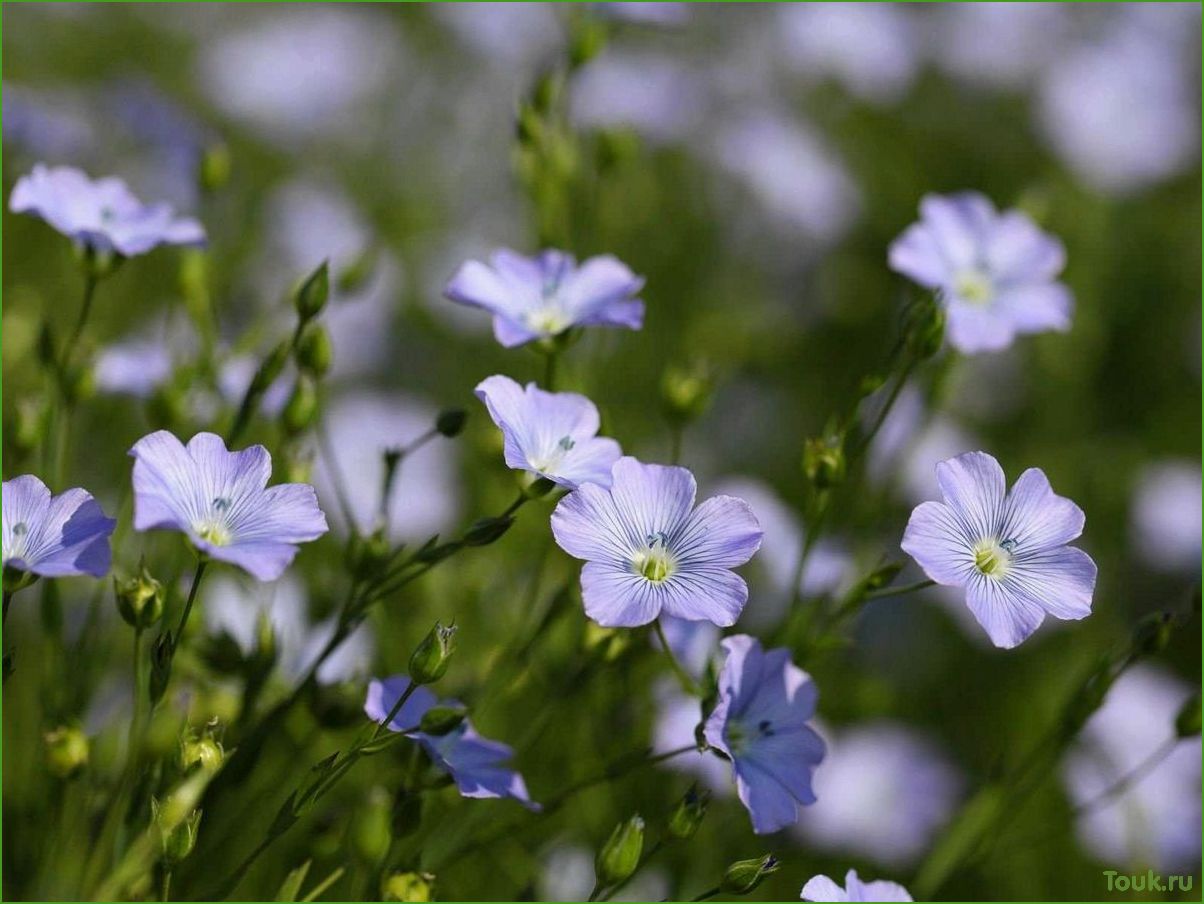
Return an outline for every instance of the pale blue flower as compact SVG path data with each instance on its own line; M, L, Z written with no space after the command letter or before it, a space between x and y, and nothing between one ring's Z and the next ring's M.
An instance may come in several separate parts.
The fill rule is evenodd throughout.
M992 456L982 452L969 452L936 464L937 479L946 502L924 502L913 511L901 545L934 582L965 588L967 605L997 647L1010 648L1019 644L1038 628L1047 613L1061 619L1078 620L1090 614L1097 567L1084 551L1066 545L1081 534L1085 520L1084 512L1070 500L1054 494L1044 473L1035 467L1022 473L1009 493L1002 468Z
M22 475L2 484L3 568L45 577L88 575L101 578L108 572L111 564L110 538L116 523L114 519L106 517L97 501L85 489L73 488L55 496L40 479L32 475Z
M843 888L826 875L816 875L804 885L800 896L804 901L819 902L909 902L913 899L904 887L896 883L882 880L866 882L860 880L855 870L849 870L846 876L846 882Z
M312 486L294 483L266 487L271 473L271 456L263 446L256 445L241 451L229 452L221 438L211 433L197 433L186 446L168 431L158 431L140 439L129 452L133 456L134 526L136 530L168 529L183 532L198 551L214 559L237 565L261 581L276 580L292 562L300 543L315 540L328 530Z
M611 482L611 469L621 455L620 445L613 439L598 437L600 419L596 406L585 396L569 392L554 393L541 390L532 382L524 388L506 376L496 375L483 380L476 388L476 394L486 406L491 418L503 432L505 462L513 469L526 471L571 489L586 482L609 486Z
M605 627L629 627L647 624L663 613L688 620L707 620L721 626L733 625L748 599L748 586L732 569L747 562L760 546L762 531L750 507L740 499L717 495L695 508L696 482L686 468L646 464L625 456L614 464L610 488L586 483L560 501L550 519L556 542L570 555L586 561L580 578L586 615Z
M948 341L961 352L970 353L999 350L1009 346L1017 334L1069 330L1074 300L1069 288L1055 279L1066 264L1062 242L1040 230L1025 214L1015 209L1000 214L986 197L973 191L944 196L926 195L920 203L921 220L907 228L889 247L889 267L936 293L946 312Z
M492 312L495 337L503 346L513 347L538 339L555 337L574 327L596 325L639 329L643 326L644 302L635 297L645 282L615 257L606 255L589 258L579 265L573 256L561 251L547 250L534 257L526 257L502 248L491 256L489 265L471 260L460 267L445 288L445 295L453 301Z
M202 245L205 241L205 231L196 220L176 217L167 204L144 204L135 197L121 179L110 177L92 180L80 170L70 167L49 167L37 163L31 173L18 179L10 197L10 209L14 212L35 214L61 233L78 243L98 252L132 256L145 253L159 245Z
M825 743L807 722L814 717L819 693L807 673L791 662L789 649L763 650L759 641L747 635L735 635L722 641L727 657L719 678L718 699L704 726L706 743L731 759L739 797L749 812L756 834L772 833L798 821L798 806L816 802L812 787L812 774L825 755Z
M423 715L438 703L434 693L424 686L419 686L386 727L392 731L407 731L407 736L418 742L436 767L450 775L456 784L462 796L473 798L512 798L532 810L540 810L540 805L531 801L523 777L503 764L513 756L513 750L507 745L481 737L466 718L456 729L442 736L430 735L412 730L420 724ZM385 720L409 685L409 679L404 675L395 675L388 678L370 681L364 709L369 718L377 722ZM456 705L456 701L443 701L443 705Z

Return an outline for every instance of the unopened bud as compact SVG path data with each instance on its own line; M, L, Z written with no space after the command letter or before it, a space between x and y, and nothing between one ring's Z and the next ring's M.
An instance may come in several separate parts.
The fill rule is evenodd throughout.
M1179 738L1186 738L1201 735L1201 695L1197 693L1187 700L1181 708L1176 718L1175 725L1176 733Z
M156 799L152 797L152 818L159 827L163 856L168 866L175 866L187 858L195 847L202 814L201 810L194 810L170 828L165 825L163 808Z
M163 612L164 592L163 585L151 575L144 563L138 575L122 581L115 575L113 581L118 610L122 617L130 626L140 630L151 626L159 620Z
M939 351L943 343L946 319L944 310L938 300L933 298L927 298L912 305L908 312L904 338L905 344L914 359L923 360L931 357Z
M667 416L678 423L689 423L698 419L706 410L710 403L714 387L714 382L708 368L699 362L688 366L669 366L662 377L661 387L662 399Z
M465 534L462 542L468 546L482 546L491 544L499 539L507 532L514 522L514 518L510 516L502 516L478 519Z
M317 388L312 378L304 374L298 376L297 381L281 415L281 423L288 434L298 434L312 425L317 417L319 406Z
M208 772L216 772L221 766L224 760L224 750L221 743L208 734L199 737L191 734L182 739L181 743L180 758L181 768L186 771L196 764Z
M810 438L805 442L802 463L804 473L808 479L818 489L828 489L841 483L845 475L845 457L843 447L843 437L839 435Z
M337 280L338 290L345 295L352 295L364 287L372 277L376 268L378 254L376 248L368 248L363 251L345 268L339 274Z
M296 350L296 361L300 369L316 378L321 378L329 371L333 357L333 348L329 334L320 324L312 324L304 331Z
M421 872L400 872L387 875L382 882L381 896L383 901L392 902L412 902L412 904L422 904L433 900L435 878L433 874Z
M76 774L88 764L90 745L87 737L80 728L72 726L62 726L44 734L44 739L46 750L47 764L52 774L60 778L68 778Z
M1170 641L1174 620L1173 614L1167 612L1154 612L1141 619L1134 629L1132 637L1132 645L1134 652L1144 655L1153 655L1165 650Z
M456 647L456 625L444 626L437 621L434 626L414 651L410 658L408 669L409 676L414 683L421 685L433 683L439 680L446 672Z
M735 862L728 867L720 886L722 891L735 895L747 895L757 888L765 878L779 869L779 861L771 853L759 858Z
M421 719L419 729L424 734L435 736L442 736L450 733L459 727L465 720L467 713L466 707L455 705L440 705L431 708L424 713Z
M229 179L232 166L231 157L228 147L223 143L217 143L207 148L202 155L198 169L198 182L203 192L215 192L225 186Z
M439 413L436 422L436 431L446 438L453 438L461 433L467 419L467 412L462 409L448 409Z
M600 850L595 861L596 884L601 888L624 881L632 875L639 863L643 847L645 825L643 819L637 814L616 826L609 838Z
M696 833L705 815L711 796L709 791L699 793L697 785L692 785L677 805L671 814L668 822L668 831L673 837L684 840L692 838Z
M570 39L569 58L571 68L576 69L593 59L604 49L607 39L607 31L605 23L594 18L581 18L576 23Z
M877 590L889 585L902 570L905 564L901 562L892 562L878 567L864 579L863 585L865 590Z
M294 305L297 312L302 321L308 321L320 313L327 301L329 293L329 283L328 264L325 260L321 265L306 278L294 292Z

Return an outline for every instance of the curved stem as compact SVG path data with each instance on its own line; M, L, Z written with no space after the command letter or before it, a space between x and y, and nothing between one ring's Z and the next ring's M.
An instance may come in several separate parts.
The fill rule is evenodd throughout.
M900 586L890 586L867 592L864 596L863 600L870 600L904 595L935 586L936 582L931 579Z
M172 641L173 649L178 644L186 625L208 563L207 559L201 558L198 562L180 620Z
M700 696L700 690L696 681L684 668L677 659L668 642L659 618L653 622L655 632L661 648L672 670L686 693L696 696Z
M708 900L718 895L722 891L721 887L717 886L691 899L694 902L699 902Z
M909 357L900 370L896 380L882 406L879 410L869 428L862 436L857 447L858 452L866 450L880 430L898 398L904 386L919 362L913 357Z
M1142 780L1162 763L1175 749L1181 739L1177 736L1172 736L1162 743L1135 767L1094 798L1076 807L1073 812L1076 816L1094 811L1120 796Z
M58 367L65 391L69 367L74 350L82 335L90 315L96 287L98 283L97 277L89 273L85 278L83 298L79 314L63 350Z
M544 390L550 392L555 391L555 384L559 354L557 350L550 350L545 352Z

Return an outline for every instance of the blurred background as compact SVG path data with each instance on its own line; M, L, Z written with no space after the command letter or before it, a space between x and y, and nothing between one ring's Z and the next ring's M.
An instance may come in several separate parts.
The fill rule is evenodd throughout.
M774 851L785 864L753 897L791 901L814 873L910 881L962 801L1039 742L1084 674L1152 610L1194 611L1165 649L1127 672L1065 757L1014 810L1001 833L949 877L938 896L958 900L1109 899L1102 870L1199 874L1201 775L1198 734L1106 806L1082 808L1173 736L1176 712L1199 686L1201 526L1200 6L1188 3L1098 4L176 4L4 4L3 39L3 192L38 161L124 177L139 196L201 218L211 239L205 256L166 249L127 263L102 285L88 334L94 367L65 472L120 516L114 566L129 574L144 552L165 582L190 573L179 539L129 531L129 446L161 425L187 437L236 405L259 357L292 326L288 291L326 257L338 278L325 319L335 347L321 413L358 519L372 524L386 448L415 439L445 407L467 408L468 429L407 459L393 495L393 539L418 543L506 507L516 487L473 386L492 373L537 380L541 358L495 344L486 315L444 301L441 289L458 263L504 245L528 253L550 240L579 254L614 253L647 279L644 331L591 331L564 357L562 386L589 394L628 454L664 462L672 445L663 388L689 376L711 387L709 407L685 432L682 457L704 490L746 497L768 531L762 552L745 571L754 592L740 628L769 638L786 616L804 492L801 444L855 402L863 377L883 372L911 286L886 268L886 247L913 220L922 194L975 188L1063 239L1077 308L1071 332L1023 338L1003 353L929 361L903 393L850 492L842 493L804 578L804 600L840 590L897 549L911 507L935 496L934 462L972 448L991 451L1012 478L1034 465L1088 513L1082 545L1101 566L1093 616L1079 623L1049 622L1018 650L994 650L957 597L931 591L871 605L844 643L800 660L820 687L820 729L832 748L796 830L758 839L719 762L686 756L586 792L543 820L509 803L429 794L419 835L389 839L399 760L367 761L250 872L238 896L271 900L286 872L312 857L311 878L347 866L324 900L372 899L390 870L431 870L440 899L580 899L591 891L593 854L618 821L640 811L654 832L695 777L717 795L697 837L662 851L618 897L687 899L714 886L725 863ZM531 504L499 544L464 555L381 605L262 755L248 784L205 812L196 852L177 872L176 894L197 895L250 850L303 770L355 734L366 678L397 672L436 617L460 625L461 649L439 692L469 701L481 734L509 743L537 801L641 746L688 744L696 717L641 634L611 638L586 629L572 562L550 543L546 503ZM105 582L70 581L52 601L27 591L4 632L18 669L4 687L4 898L73 897L96 809L125 759L131 639ZM270 611L282 657L265 699L281 697L323 641L342 588L342 522L275 585L253 585L226 568L213 574L149 744L171 757L182 731L238 722L242 688L211 652L223 632L249 654L259 610ZM81 281L67 239L6 209L3 221L4 478L37 470L28 439L46 390L36 352L43 320L64 331L76 315ZM47 767L43 732L78 723L92 744L84 775L61 781ZM273 421L292 378L287 374L251 433L274 450L279 480L315 459L312 443L283 443ZM523 119L544 101L564 114L536 139ZM328 462L317 455L312 478L337 523ZM476 850L471 840L513 820L522 827ZM213 312L215 335L194 329L198 305Z

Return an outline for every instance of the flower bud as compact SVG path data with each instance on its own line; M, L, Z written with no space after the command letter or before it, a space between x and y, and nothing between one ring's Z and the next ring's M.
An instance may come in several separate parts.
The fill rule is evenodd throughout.
M229 179L232 166L231 157L228 147L223 143L216 143L205 149L201 157L198 168L198 183L203 192L211 193L219 190L226 185Z
M367 579L375 576L388 560L392 553L392 549L388 539L384 536L383 531L377 531L368 536L355 535L348 542L346 556L347 566L354 576L360 579Z
M705 791L700 794L696 784L691 786L672 812L668 822L668 828L669 834L678 839L687 840L695 835L705 815L711 796L710 791Z
M1168 612L1154 612L1142 618L1134 628L1131 641L1134 652L1145 655L1153 655L1165 650L1170 641L1172 631L1174 624L1174 616Z
M467 418L467 412L462 409L448 409L439 413L436 422L436 429L438 433L447 438L454 438L462 432Z
M824 436L807 439L804 446L802 464L804 473L808 479L818 489L827 489L842 483L845 473L845 457L843 447L843 437L839 435Z
M703 364L695 362L689 366L671 366L666 369L662 378L661 387L662 400L666 413L671 420L683 424L695 421L705 412L710 403L714 387L714 382L708 368Z
M635 815L616 826L609 838L598 853L595 862L596 885L604 887L623 882L633 874L639 862L643 847L645 823L641 816Z
M174 653L174 646L171 634L166 632L159 635L151 649L151 666L149 684L149 696L152 704L158 703L164 694L170 681L172 660Z
M1175 726L1177 737L1186 738L1197 736L1201 734L1201 694L1196 693L1184 703L1176 717Z
M595 157L598 170L602 173L607 173L615 170L638 157L641 147L640 134L629 128L599 130L596 135L595 144Z
M328 299L329 287L328 262L324 262L306 278L295 291L293 301L298 315L303 322L308 321L317 315L324 307Z
M88 764L90 745L87 737L80 728L72 726L62 726L44 734L46 750L47 764L52 774L60 778L68 778L76 774Z
M290 354L291 344L288 340L284 340L274 347L268 355L264 358L256 372L247 391L247 395L256 398L261 397L280 375L288 361Z
M453 625L445 627L437 621L434 626L414 651L410 658L408 668L409 676L414 683L421 685L437 682L445 674L456 647L456 636L457 628Z
M199 737L190 733L181 739L180 760L181 767L185 772L195 765L199 764L201 768L209 772L216 772L221 766L224 760L224 750L221 744L208 733Z
M281 415L282 424L287 433L296 435L313 425L318 413L318 396L316 386L311 377L301 374L298 379Z
M157 800L152 797L152 818L158 827L159 825L163 857L168 866L175 866L190 855L195 846L202 814L201 810L194 810L169 829L165 824L165 812Z
M132 627L141 630L154 625L162 615L164 600L164 590L162 584L151 575L144 563L138 575L122 581L115 574L113 580L118 610L124 620Z
M299 368L315 378L321 378L327 373L332 363L333 349L329 334L320 324L314 324L305 330L297 347L295 357Z
M594 18L583 17L576 22L570 37L569 60L571 69L577 69L594 58L604 49L607 39L607 29L605 23Z
M364 287L369 281L375 272L378 256L377 249L369 247L356 256L354 260L337 275L337 287L339 291L345 295L352 295Z
M938 300L933 298L927 298L912 305L907 312L904 339L907 349L916 360L924 360L933 356L939 351L943 343L945 328L945 312Z
M459 727L465 720L467 713L467 709L461 705L437 705L426 711L421 719L419 728L422 733L434 736L442 736L450 733Z
M463 543L468 546L483 546L491 544L499 539L507 532L514 522L514 518L510 516L481 518L472 524L463 537Z
M418 904L433 901L435 876L429 873L420 872L391 873L382 880L381 900L389 902L414 902Z
M391 825L391 830L394 838L400 839L411 835L420 828L422 819L423 799L422 795L403 789L399 791L393 807Z
M864 579L863 586L866 591L878 590L889 585L902 570L905 564L901 562L892 562L880 566L873 571Z
M764 857L736 862L729 866L720 885L721 891L736 895L748 895L769 875L777 871L780 867L779 861L770 853Z

